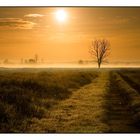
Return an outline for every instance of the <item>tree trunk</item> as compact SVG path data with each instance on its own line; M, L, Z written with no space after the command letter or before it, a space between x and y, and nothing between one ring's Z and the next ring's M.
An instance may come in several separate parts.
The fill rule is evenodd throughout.
M98 63L98 67L100 70L100 67L101 63Z

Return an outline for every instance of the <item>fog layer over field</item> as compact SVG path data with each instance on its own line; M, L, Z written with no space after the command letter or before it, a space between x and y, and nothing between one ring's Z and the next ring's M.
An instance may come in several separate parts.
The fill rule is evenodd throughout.
M41 64L37 63L39 64L0 64L1 69L2 67L7 68L96 68L97 66L97 64L93 63L95 64L85 64L69 63L50 63L46 64L48 63ZM117 63L112 63L104 64L100 67L105 68L124 68L137 67L139 68L140 67L140 63L138 62L132 63L126 62L128 63L123 62L125 63L121 63L115 62Z

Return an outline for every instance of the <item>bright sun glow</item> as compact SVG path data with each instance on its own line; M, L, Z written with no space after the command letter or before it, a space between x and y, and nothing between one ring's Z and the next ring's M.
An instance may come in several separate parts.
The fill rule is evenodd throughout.
M60 22L62 22L66 20L67 16L67 15L66 11L62 10L58 10L57 12L56 10L56 19Z

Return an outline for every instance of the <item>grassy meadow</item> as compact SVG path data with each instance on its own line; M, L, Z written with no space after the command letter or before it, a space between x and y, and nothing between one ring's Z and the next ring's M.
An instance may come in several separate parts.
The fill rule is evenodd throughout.
M22 132L26 131L26 127L29 125L30 121L34 118L40 119L44 117L52 107L56 105L61 101L71 96L73 90L76 90L82 86L86 84L89 84L93 79L97 77L97 72L93 72L92 70L85 71L87 70L76 70L52 69L44 70L36 69L38 70L32 69L14 69L10 70L6 69L7 70L1 70L0 73L0 131L3 132Z
M140 69L126 69L128 68L120 69L99 69L86 68L82 69L78 68L70 68L62 69L64 68L32 69L24 68L18 69L11 69L1 68L0 71L0 132L17 132L24 133L22 132L39 133L67 133L71 132L76 133L104 133L119 132L140 132Z

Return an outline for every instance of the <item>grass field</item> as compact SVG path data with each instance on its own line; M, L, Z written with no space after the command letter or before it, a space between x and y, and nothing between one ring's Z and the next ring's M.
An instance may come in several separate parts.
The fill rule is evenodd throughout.
M15 132L58 133L66 133L70 132L77 133L89 133L134 132L140 132L140 69L94 69L90 68L86 69L79 69L81 68L73 69L69 68L65 69L21 69L7 69L1 68L0 71L0 132Z

